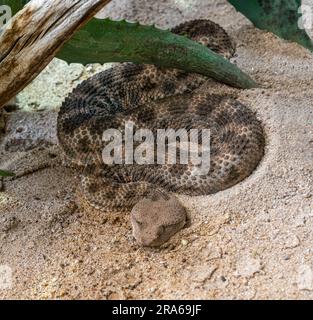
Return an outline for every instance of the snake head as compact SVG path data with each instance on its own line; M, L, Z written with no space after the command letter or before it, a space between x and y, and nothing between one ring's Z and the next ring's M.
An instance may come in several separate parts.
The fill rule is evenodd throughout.
M131 212L131 220L133 231L133 235L139 245L153 247L159 246L166 242L186 224L187 216L186 210L174 196L166 196L168 197L145 198L138 202L133 208Z

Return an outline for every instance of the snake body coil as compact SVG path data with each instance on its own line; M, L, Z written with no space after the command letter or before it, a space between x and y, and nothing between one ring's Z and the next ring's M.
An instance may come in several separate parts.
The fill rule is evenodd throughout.
M209 80L202 76L173 69L163 69L149 65L139 65L126 63L100 73L81 83L64 101L58 116L58 137L65 154L73 166L82 172L82 188L88 202L97 208L107 210L127 210L133 206L141 199L149 195L154 189L164 193L174 192L192 195L201 195L213 193L231 187L252 173L263 156L264 140L262 127L252 111L233 97L210 90ZM103 132L111 127L124 132L125 121L132 121L137 129L148 128L154 133L159 129L177 129L185 128L188 132L192 129L211 129L210 171L204 175L194 175L190 164L157 164L107 165L102 162L102 151L106 145L102 140ZM173 29L174 33L185 35L205 45L228 58L234 54L233 45L225 31L219 26L209 20L197 20L185 23Z

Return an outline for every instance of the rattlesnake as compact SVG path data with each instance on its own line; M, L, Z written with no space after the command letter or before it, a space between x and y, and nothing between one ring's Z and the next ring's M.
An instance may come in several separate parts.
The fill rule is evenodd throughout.
M132 215L134 234L138 241L145 245L158 245L165 241L185 224L185 211L172 195L173 192L191 195L204 195L218 192L235 185L253 172L263 155L264 139L262 127L252 111L230 94L222 94L212 88L221 85L203 76L174 69L163 69L155 66L126 63L97 74L83 82L65 99L58 116L58 137L67 159L81 172L82 180L81 187L87 202L98 209L124 211L133 208ZM199 129L210 128L211 134L210 171L205 175L194 175L190 164L164 164L142 165L134 163L130 165L103 164L102 153L105 143L101 140L105 129L114 128L124 132L124 122L131 119L136 128L149 128L154 134L158 128L170 128L175 129L186 128L188 132L194 128ZM233 43L222 27L208 20L197 20L184 23L172 29L174 33L187 36L227 58L232 57L235 51Z

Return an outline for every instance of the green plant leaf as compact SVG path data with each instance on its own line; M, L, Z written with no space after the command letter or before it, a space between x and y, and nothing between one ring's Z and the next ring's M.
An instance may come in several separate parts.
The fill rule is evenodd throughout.
M256 27L273 33L284 39L296 42L310 50L313 51L313 42L305 31L305 30L300 29L298 24L301 17L301 13L299 9L301 5L301 0L248 0L228 0L236 9L247 17Z
M186 71L199 73L213 78L217 80L239 88L248 88L257 87L256 83L236 66L221 56L201 45L185 37L176 35L168 31L161 30L152 26L142 26L137 23L129 23L125 21L117 21L93 19L80 30L76 32L60 51L57 57L61 58L69 63L75 62L85 64L91 63L122 62L128 62L154 64L163 67L182 69ZM16 0L0 0L0 4L4 2L14 8L14 12L22 7L28 1Z
M15 174L7 171L1 170L0 171L0 177L10 177L15 176Z
M74 34L70 41L66 43L57 56L69 63L73 62L86 64L91 63L122 62L128 62L154 64L162 67L182 69L186 71L199 73L216 79L220 81L236 87L245 88L257 87L256 83L247 75L232 63L202 45L183 36L179 36L167 31L159 29L153 26L143 26L137 23L131 23L124 21L117 21L93 19L82 29Z

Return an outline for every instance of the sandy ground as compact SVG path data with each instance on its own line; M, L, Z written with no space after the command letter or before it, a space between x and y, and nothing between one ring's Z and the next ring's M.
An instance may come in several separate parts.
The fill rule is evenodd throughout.
M156 22L164 28L192 18L209 18L222 25L237 42L237 55L234 62L261 84L263 88L242 91L239 98L256 111L265 128L267 144L265 157L256 171L245 181L228 190L204 197L180 197L190 215L190 226L181 231L160 249L146 249L138 247L133 239L128 215L103 214L80 207L79 195L75 192L78 180L73 172L61 166L55 136L56 111L29 114L15 113L8 117L7 134L2 143L0 167L7 167L19 172L27 169L30 173L12 181L5 181L0 197L0 298L73 299L169 299L313 299L313 164L313 79L313 55L298 45L286 42L272 35L258 30L224 1L203 0L183 1L113 0L104 12L115 18L122 17L147 23ZM42 170L31 173L31 167L37 163ZM33 150L40 145L42 150Z

